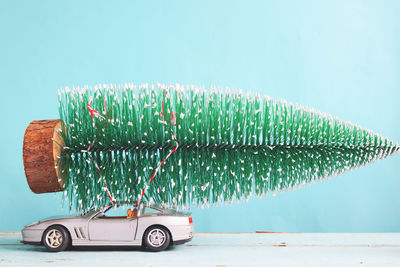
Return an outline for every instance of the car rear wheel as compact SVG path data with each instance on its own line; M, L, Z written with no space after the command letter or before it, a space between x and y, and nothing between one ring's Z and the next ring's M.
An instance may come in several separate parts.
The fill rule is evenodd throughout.
M60 226L56 225L55 226L51 226L44 232L43 237L43 243L48 251L53 252L58 252L67 249L70 243L70 237L66 229Z
M171 238L169 233L166 229L166 228L159 226L152 226L145 231L144 236L144 244L147 250L157 252L157 251L161 251L165 249L169 246Z

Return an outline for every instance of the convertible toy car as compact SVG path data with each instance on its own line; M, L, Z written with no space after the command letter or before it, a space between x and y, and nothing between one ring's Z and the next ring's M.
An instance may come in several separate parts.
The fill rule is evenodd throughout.
M56 252L66 250L70 245L75 246L141 246L150 251L161 251L173 244L179 244L184 243L192 239L194 227L192 219L189 213L178 212L174 210L155 205L143 204L139 205L138 209L123 209L128 205L133 206L129 203L119 203L114 205L109 205L100 209L94 209L80 216L44 220L25 226L22 232L23 239L21 242L27 244L44 245L48 251Z

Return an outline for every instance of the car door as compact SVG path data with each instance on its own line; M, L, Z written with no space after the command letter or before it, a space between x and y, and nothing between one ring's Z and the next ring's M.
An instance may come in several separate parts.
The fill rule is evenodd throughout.
M89 233L89 239L92 241L100 241L123 242L127 242L134 241L135 237L138 219L136 218L129 218L129 219L125 216L107 216L107 214L102 216L92 218L88 223Z

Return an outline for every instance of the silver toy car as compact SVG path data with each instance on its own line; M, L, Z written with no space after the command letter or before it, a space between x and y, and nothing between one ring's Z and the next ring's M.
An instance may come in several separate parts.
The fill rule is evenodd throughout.
M70 246L141 246L150 251L160 251L165 249L172 244L180 244L191 240L193 235L193 222L190 213L179 212L156 205L141 204L138 209L130 210L132 209L125 210L126 206L133 204L125 203L119 203L115 205L109 205L101 209L92 210L80 216L44 220L25 226L22 232L22 243L29 244L44 245L48 251L56 252L64 250Z

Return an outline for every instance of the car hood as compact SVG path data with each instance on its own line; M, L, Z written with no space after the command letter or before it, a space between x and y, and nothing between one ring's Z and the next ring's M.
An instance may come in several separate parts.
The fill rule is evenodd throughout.
M74 218L70 216L60 215L56 216L58 215L55 216L52 216L44 218L45 219L40 220L40 222L51 220L59 219L63 219Z
M36 229L40 229L47 226L52 224L59 223L63 222L64 224L67 220L68 221L76 220L82 217L68 217L56 216L52 216L54 217L47 218L33 223L28 225L24 226L24 228Z
M39 221L39 223L52 222L62 221L67 220L72 220L80 218L81 217L68 217L56 216L52 216L54 217L49 217Z

